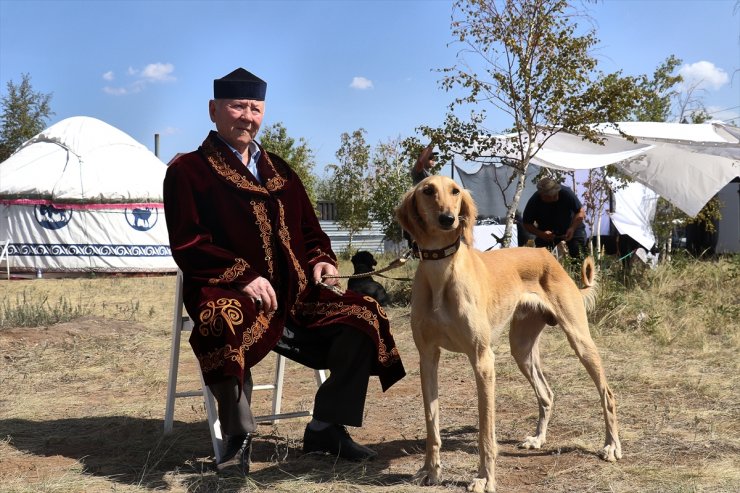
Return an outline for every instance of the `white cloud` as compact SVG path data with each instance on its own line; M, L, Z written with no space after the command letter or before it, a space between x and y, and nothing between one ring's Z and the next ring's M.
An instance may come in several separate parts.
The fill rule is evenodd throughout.
M373 88L373 82L365 77L353 77L350 87L354 89L362 90L371 89Z
M146 89L147 84L176 81L176 77L172 75L175 69L174 65L170 63L153 63L147 65L141 70L129 66L126 71L126 75L134 79L128 85L117 87L105 86L102 92L115 96L120 96L138 93ZM102 75L104 80L111 81L115 78L113 71L109 71Z
M729 76L724 70L707 61L700 61L692 64L685 64L679 69L679 73L684 79L683 85L685 88L694 87L704 89L710 89L717 90L729 82Z
M103 92L108 93L106 94L117 96L125 95L129 92L126 88L120 87L114 87L106 86L103 88Z
M174 70L174 65L167 63L152 63L154 64L149 64L142 70L141 75L142 78L150 81L171 81L175 80L175 77L171 75Z

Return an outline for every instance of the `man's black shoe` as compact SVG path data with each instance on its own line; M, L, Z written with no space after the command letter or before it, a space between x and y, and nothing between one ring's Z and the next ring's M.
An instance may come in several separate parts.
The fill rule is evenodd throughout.
M223 457L216 467L219 472L231 467L235 466L239 473L245 476L249 473L252 435L248 434L246 435L240 435L230 436L227 441Z
M343 425L333 424L320 431L311 430L307 425L304 435L303 444L303 453L318 452L322 452L341 457L349 460L360 461L374 458L378 454L371 449L354 442L346 429Z

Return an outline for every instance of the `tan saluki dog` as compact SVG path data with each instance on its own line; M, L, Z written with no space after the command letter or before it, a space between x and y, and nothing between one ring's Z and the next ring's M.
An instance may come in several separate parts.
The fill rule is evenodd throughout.
M612 462L622 457L617 423L615 398L608 386L598 351L591 337L587 320L586 305L593 302L595 281L594 264L590 257L584 262L581 275L584 288L580 289L548 250L543 248L513 248L482 252L473 248L473 229L477 213L476 206L469 193L449 178L431 175L405 194L396 210L396 217L418 246L420 257L412 288L411 326L414 340L420 355L420 370L427 434L425 464L415 478L422 484L438 484L441 480L438 386L438 370L441 348L466 354L474 370L478 396L480 461L478 475L467 488L471 492L495 492L494 466L497 450L495 431L495 397L494 353L490 347L495 338L508 324L511 352L517 364L534 389L539 407L539 418L534 435L526 437L519 447L538 450L544 444L553 404L553 393L545 379L541 366L538 343L541 332L548 325L559 325L565 333L571 346L595 383L600 397L606 428L605 443L600 456Z

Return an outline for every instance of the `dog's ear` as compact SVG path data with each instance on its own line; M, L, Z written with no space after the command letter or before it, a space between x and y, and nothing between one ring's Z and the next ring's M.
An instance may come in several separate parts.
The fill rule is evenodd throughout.
M415 194L417 187L414 187L405 193L395 211L395 216L402 229L409 233L412 239L416 240L419 234L423 231L424 225L422 218L418 214Z
M459 214L463 240L467 245L472 246L474 241L473 230L476 223L477 215L477 207L471 195L468 190L463 189L461 193L461 205L460 214Z

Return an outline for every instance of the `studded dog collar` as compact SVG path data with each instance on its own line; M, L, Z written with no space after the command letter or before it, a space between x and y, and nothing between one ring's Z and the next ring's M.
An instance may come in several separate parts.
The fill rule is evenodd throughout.
M425 250L416 248L417 257L426 260L437 260L445 258L454 254L459 248L461 240L461 237L458 237L456 241L452 244L448 246L441 249L429 250Z

